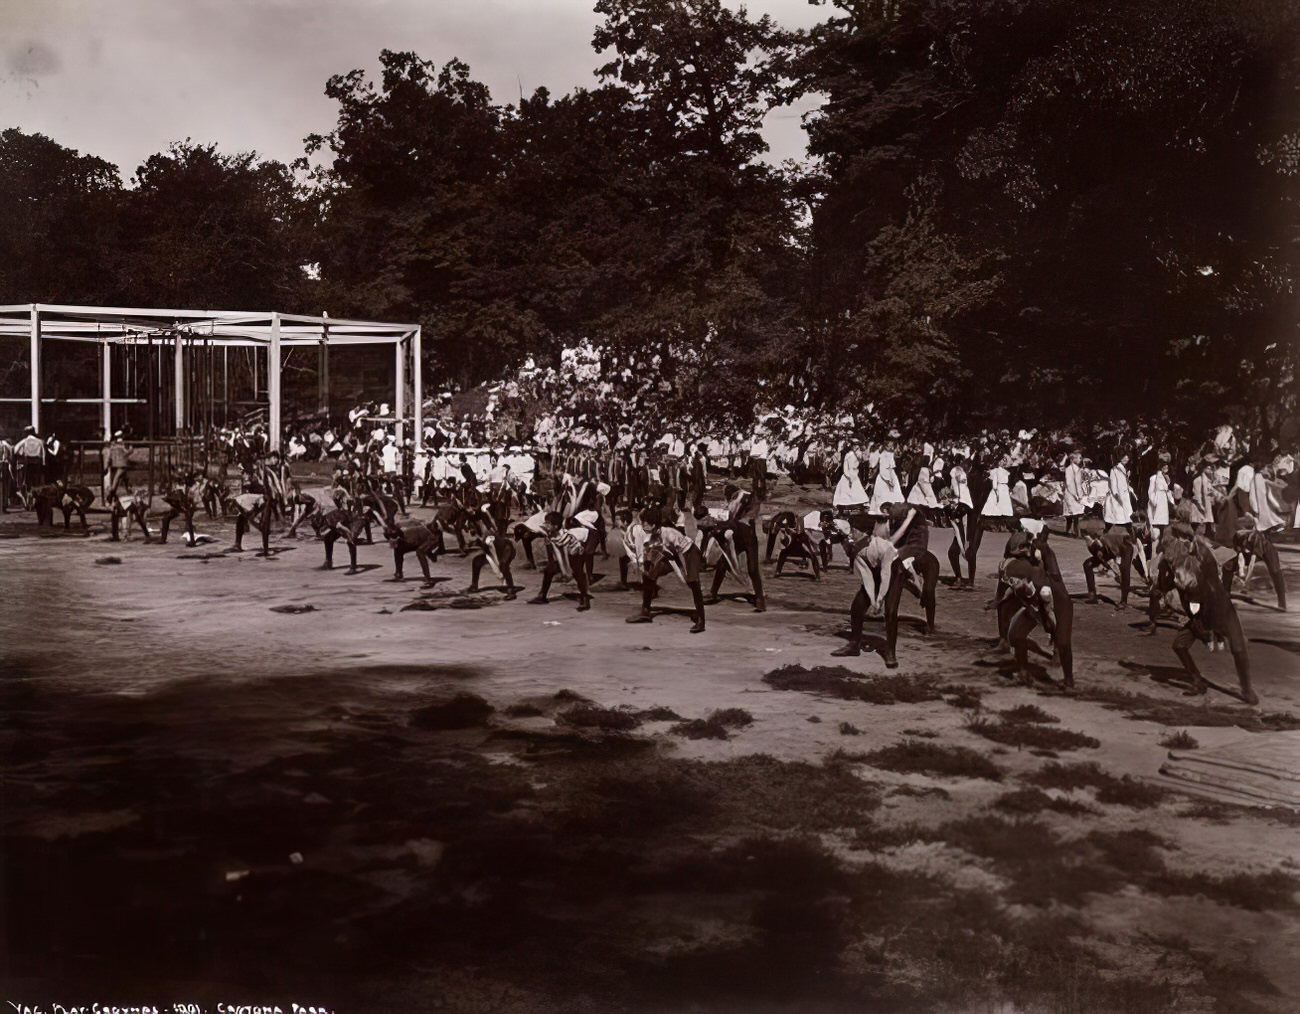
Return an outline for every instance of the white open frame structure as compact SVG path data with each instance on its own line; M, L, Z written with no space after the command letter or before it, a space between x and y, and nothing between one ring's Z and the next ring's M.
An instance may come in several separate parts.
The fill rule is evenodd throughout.
M28 337L30 345L30 395L26 397L0 397L0 402L30 402L31 425L40 430L41 405L44 400L41 389L41 345L46 340L78 341L111 345L155 344L161 335L174 342L175 399L174 412L177 433L184 429L186 349L198 345L266 349L269 447L280 450L283 433L281 395L282 350L298 347L328 348L342 346L386 344L394 346L394 404L398 442L402 443L409 404L416 452L422 450L423 420L423 389L421 329L418 325L371 322L275 312L252 312L105 307L46 304L0 305L0 336ZM106 441L113 432L113 404L126 400L112 398L111 356L100 356L101 396L68 401L100 404L102 427Z

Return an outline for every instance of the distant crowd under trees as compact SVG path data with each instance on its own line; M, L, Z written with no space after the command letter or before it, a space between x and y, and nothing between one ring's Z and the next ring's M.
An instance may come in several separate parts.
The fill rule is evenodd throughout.
M761 407L787 404L924 421L929 433L1036 417L1046 426L1139 416L1196 429L1231 420L1266 443L1295 439L1300 190L1300 7L1263 0L889 0L830 0L823 23L799 33L712 0L599 0L594 46L604 62L592 85L558 97L543 89L500 105L464 63L384 51L379 81L358 70L330 78L325 91L339 106L335 129L306 139L304 157L292 166L187 140L149 158L124 182L117 166L12 128L0 134L0 301L275 309L421 323L430 384L468 388L587 340L660 358L669 414L674 401L743 425ZM763 161L766 114L810 95L821 103L807 118L808 159L778 167Z

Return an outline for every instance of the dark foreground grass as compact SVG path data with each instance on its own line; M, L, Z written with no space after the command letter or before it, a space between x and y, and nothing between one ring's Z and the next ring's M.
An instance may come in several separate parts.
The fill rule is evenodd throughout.
M1148 809L1158 805L1169 795L1164 789L1127 776L1117 777L1104 771L1096 763L1050 764L1021 778L1029 784L1043 788L1054 788L1069 791L1085 788L1095 789L1097 801L1104 804L1116 804L1138 809Z
M882 705L921 703L943 699L936 680L916 677L890 676L864 678L861 674L841 666L819 666L808 669L798 665L791 665L769 672L763 677L763 681L778 690L814 693L841 699Z
M504 764L464 745L473 736L409 728L404 713L349 687L349 708L385 721L319 723L323 700L280 694L269 700L306 718L258 708L205 738L191 736L194 717L246 705L247 687L177 696L162 713L149 700L50 695L26 681L0 693L9 732L21 728L21 749L54 764L94 742L101 758L92 777L68 780L36 796L6 795L5 918L25 931L8 941L6 972L59 987L142 997L141 982L223 982L230 969L257 969L259 994L328 996L332 1008L361 1014L418 1007L510 1014L540 1011L773 1010L908 1012L1001 1009L1068 1014L1166 1014L1207 1007L1211 994L1192 977L1172 986L1159 961L1193 961L1177 944L1154 948L1153 972L1100 967L1080 905L1094 891L1133 889L1271 908L1287 905L1295 886L1284 876L1211 879L1177 868L1162 840L1142 833L1065 835L1038 821L992 814L924 829L881 820L881 787L864 781L857 762L789 763L761 755L711 762L662 755L647 737L593 727L496 728L491 753L514 746L522 763ZM971 890L884 860L883 852L911 841L946 841L1006 881L1006 890ZM1001 775L982 754L926 741L879 752L910 770ZM131 824L48 840L12 831L55 808L72 818L114 811L149 815ZM530 702L546 715L592 702L548 699ZM272 759L249 766L250 734ZM851 858L832 843L862 842ZM84 969L86 981L67 982L73 967Z
M722 762L664 758L649 754L600 764L573 779L566 800L566 821L603 835L642 834L647 828L691 825L693 833L737 834L776 830L824 831L854 826L880 805L879 789L857 776L849 766L830 761L822 765L779 761L762 753Z
M732 708L716 710L705 718L681 722L670 728L669 733L689 739L730 739L730 730L745 728L753 723L752 715L742 709Z
M1013 724L1055 724L1060 722L1059 718L1032 704L1023 704L1012 708L1000 711L999 716L1004 723Z
M409 723L414 727L427 730L443 730L466 729L485 725L494 711L494 707L475 693L459 693L449 700L429 705L412 712Z
M1120 711L1131 719L1153 722L1169 726L1194 727L1236 727L1253 732L1300 730L1300 716L1285 712L1262 713L1249 707L1213 705L1206 699L1196 703L1160 698L1103 687L1089 687L1079 691L1078 699L1096 702L1111 710Z
M835 760L864 763L874 767L901 773L916 773L955 778L975 778L1001 782L1003 771L985 755L965 747L944 745L927 741L908 739L891 746L864 753L851 753L838 751L831 757Z
M1197 749L1199 745L1198 741L1185 730L1180 730L1173 733L1168 733L1159 740L1159 745L1167 749L1187 751Z
M964 726L967 730L991 741L1021 749L1025 748L1054 751L1069 751L1081 749L1095 749L1101 746L1099 739L1078 732L1020 721L991 721L985 718L977 717L966 722Z
M1004 794L992 803L996 809L1010 814L1029 815L1047 811L1071 815L1096 814L1099 812L1096 808L1072 799L1054 797L1036 788L1014 790Z
M604 731L622 732L634 730L641 725L641 719L634 710L623 708L608 708L593 704L579 704L559 712L556 719L559 724L579 728L592 728Z

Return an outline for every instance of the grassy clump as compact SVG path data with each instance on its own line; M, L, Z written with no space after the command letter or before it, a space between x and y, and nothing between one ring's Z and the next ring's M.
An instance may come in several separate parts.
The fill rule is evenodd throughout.
M824 831L860 824L880 803L879 791L843 765L780 761L760 753L728 761L712 762L645 755L604 763L575 780L569 787L566 820L587 832L626 833L639 839L656 828L689 823L692 834L734 834L762 830Z
M1184 729L1177 732L1167 734L1159 740L1159 745L1165 748L1173 750L1193 750L1199 747L1199 742Z
M966 722L965 729L995 742L1019 748L1032 748L1042 750L1067 751L1085 748L1094 749L1100 747L1100 740L1074 731L1018 722L993 722L980 718Z
M982 706L983 693L973 688L957 685L949 685L941 688L942 693L951 695L944 699L951 706L966 710L979 710Z
M638 718L643 722L674 721L679 721L681 716L669 708L661 706L651 708L642 710L636 713Z
M682 736L689 739L729 739L729 730L743 728L753 723L752 715L743 709L732 708L716 710L704 719L697 719L678 723L669 730L670 734Z
M1105 708L1122 712L1131 719L1153 722L1169 726L1206 727L1237 727L1249 732L1300 730L1300 716L1288 713L1260 713L1249 707L1211 706L1206 703L1189 703L1099 687L1081 689L1078 695L1079 699L1101 703Z
M1059 718L1032 704L1023 704L1010 709L1002 710L999 714L1003 722L1009 724L1054 724L1059 723Z
M897 703L920 703L942 699L942 695L933 681L901 676L886 676L865 680L860 674L841 666L818 666L808 670L796 664L769 672L763 678L764 682L779 690L796 691L820 694L846 700L855 700L873 704L890 705Z
M1164 789L1125 776L1117 777L1104 771L1095 763L1058 764L1052 763L1037 771L1025 776L1023 780L1032 785L1068 791L1085 788L1095 789L1097 801L1106 804L1123 805L1138 809L1150 808L1158 805L1168 795Z
M944 745L909 738L893 745L862 754L847 754L836 751L835 759L866 763L872 766L901 773L916 773L955 778L965 777L997 781L1002 781L1002 770L983 754L965 747Z
M557 723L577 728L594 728L609 732L625 732L636 728L642 723L636 713L619 708L607 708L592 704L580 704L557 714Z
M1224 877L1217 877L1206 874L1186 874L1163 870L1146 885L1151 892L1166 895L1201 896L1220 904L1253 911L1296 910L1300 905L1296 896L1300 889L1300 879L1278 871L1256 874L1236 874Z
M482 698L472 693L460 693L448 701L430 705L412 712L410 723L413 727L429 730L449 730L471 728L485 725L495 709Z
M1048 810L1069 815L1096 814L1097 810L1089 805L1073 800L1053 797L1036 788L1014 790L1003 794L992 804L995 808L1006 813L1028 815Z

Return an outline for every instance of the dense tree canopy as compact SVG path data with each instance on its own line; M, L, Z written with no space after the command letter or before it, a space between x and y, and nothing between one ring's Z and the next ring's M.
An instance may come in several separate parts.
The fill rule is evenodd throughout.
M914 417L958 429L1013 415L1059 424L1142 414L1203 426L1231 415L1267 435L1295 410L1296 284L1300 254L1300 10L1265 0L1137 0L820 0L822 24L798 35L717 0L597 0L599 69L592 85L557 97L545 89L499 105L463 62L384 51L378 81L353 70L327 82L339 116L332 132L307 139L306 157L294 168L186 141L147 159L125 186L114 166L13 129L0 136L0 302L50 301L279 307L421 322L431 379L468 387L531 359L555 363L560 350L590 339L655 367L660 410L743 423L765 404L849 409L894 426ZM816 96L805 163L778 168L764 161L763 117L797 96Z

